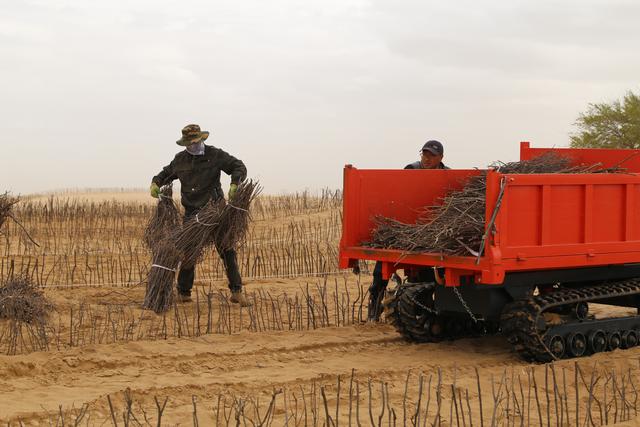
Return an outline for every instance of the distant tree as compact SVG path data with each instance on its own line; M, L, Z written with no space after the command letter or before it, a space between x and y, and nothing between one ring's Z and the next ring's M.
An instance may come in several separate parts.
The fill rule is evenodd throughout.
M590 147L595 148L628 148L635 149L640 148L640 96L630 91L625 96L623 100L610 103L590 104L588 110L580 115L575 124L579 131L571 136L571 147L580 148Z

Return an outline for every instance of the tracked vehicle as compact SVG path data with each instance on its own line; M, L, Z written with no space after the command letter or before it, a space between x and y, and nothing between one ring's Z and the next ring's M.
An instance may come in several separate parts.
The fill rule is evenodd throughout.
M384 279L403 269L406 278L387 301L388 316L402 335L411 341L430 342L497 333L503 334L521 356L529 360L542 362L637 346L640 338L640 150L578 149L553 149L557 154L570 158L573 165L601 163L603 167L623 167L625 173L569 174L502 174L489 169L486 179L485 243L477 256L454 256L368 247L362 243L370 239L374 217L380 215L408 223L415 222L422 208L433 204L450 191L462 188L466 180L482 172L477 170L360 170L348 164L344 170L343 226L339 257L341 268L357 267L359 260L381 261ZM525 142L520 145L520 160L529 160L552 149L534 148Z

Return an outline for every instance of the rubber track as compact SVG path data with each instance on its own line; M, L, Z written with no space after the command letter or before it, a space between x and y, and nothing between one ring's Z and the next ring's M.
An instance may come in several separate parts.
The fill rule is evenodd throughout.
M556 359L547 348L544 342L544 336L547 331L538 331L538 320L545 311L555 307L582 302L595 302L599 300L640 294L640 279L633 279L628 281L614 282L574 289L560 289L544 295L531 297L513 302L506 306L501 317L501 327L502 331L517 352L524 358L531 361L548 362Z
M434 317L416 303L417 298L419 298L421 292L428 292L429 290L423 283L405 283L399 285L393 295L386 299L383 304L386 316L398 332L406 339L413 342L433 342L434 340L426 325Z
M437 313L423 300L425 295L421 293L432 291L436 284L414 283L404 283L399 285L394 294L384 301L384 305L386 316L399 333L408 340L414 342L439 342L446 339L451 340L466 337L481 336L485 332L477 332L484 329L484 322L478 325L476 330L467 327L457 333L453 333L444 329L447 322L447 317ZM438 322L443 329L441 334L434 335L431 330L431 324ZM471 319L466 322L472 325Z

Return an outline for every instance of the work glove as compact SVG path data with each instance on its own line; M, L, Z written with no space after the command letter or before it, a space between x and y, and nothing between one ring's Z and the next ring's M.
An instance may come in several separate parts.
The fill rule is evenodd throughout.
M228 200L232 200L237 191L239 185L231 183L228 193Z
M152 182L150 186L150 195L154 198L158 198L159 196L160 191L160 187L154 182Z

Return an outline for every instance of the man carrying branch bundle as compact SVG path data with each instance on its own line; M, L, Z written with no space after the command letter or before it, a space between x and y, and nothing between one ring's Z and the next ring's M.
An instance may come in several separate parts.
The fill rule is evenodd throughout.
M385 291L389 281L382 278L382 262L376 262L373 273L373 279L372 284L369 289L370 299L368 309L368 321L378 321L382 310L382 302ZM444 151L442 143L436 140L429 140L423 146L420 153L420 160L407 165L404 169L450 169L442 163ZM432 275L431 271L428 270L420 274ZM426 281L430 280L421 276L420 280Z
M152 179L150 190L151 196L157 198L161 187L177 179L181 182L181 202L185 209L185 221L193 216L211 200L216 201L224 198L220 180L221 170L232 177L228 195L229 200L233 199L239 183L246 179L247 171L243 162L218 148L204 144L210 133L206 131L202 131L197 124L189 124L182 129L182 138L177 141L178 145L185 147L185 150L178 153L170 164L164 167L162 171ZM216 244L218 252L224 264L232 295L230 300L243 306L250 305L242 291L242 282L237 263L237 257L234 249L224 249ZM195 277L195 266L182 266L178 275L178 296L180 301L185 302L191 301L191 291Z

